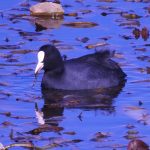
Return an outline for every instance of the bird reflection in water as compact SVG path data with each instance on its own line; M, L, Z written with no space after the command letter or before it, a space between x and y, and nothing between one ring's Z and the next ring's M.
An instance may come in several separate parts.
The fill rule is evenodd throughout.
M68 108L73 109L78 108L82 110L86 109L100 110L108 114L115 112L114 99L115 98L118 96L125 84L126 83L123 84L116 87L103 89L89 90L72 91L64 90L45 89L41 89L43 98L44 100L44 104L42 110L43 114L43 118L45 121L45 123L50 123L51 118L57 118L57 123L55 123L55 125L58 123L59 117L63 117L63 113L65 108ZM54 123L54 119L52 122Z

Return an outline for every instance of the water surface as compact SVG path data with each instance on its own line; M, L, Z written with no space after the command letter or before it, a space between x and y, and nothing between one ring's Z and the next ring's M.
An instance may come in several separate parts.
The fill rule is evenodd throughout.
M108 2L99 0L97 1L84 0L78 1L69 1L63 0L61 1L66 13L76 12L79 16L65 16L63 20L59 20L49 24L52 25L48 29L36 32L35 21L37 21L35 18L30 16L29 9L30 5L37 3L37 1L30 1L29 6L24 4L26 1L16 0L12 2L5 0L0 7L1 16L0 17L0 99L1 103L0 114L0 141L4 146L15 143L27 143L31 142L36 146L41 147L48 146L50 147L57 143L53 149L70 150L79 150L96 149L109 150L114 148L124 150L131 139L138 138L149 144L150 138L149 132L150 128L150 104L149 100L150 94L149 90L150 86L149 82L150 72L150 54L149 49L150 43L148 35L142 35L141 32L138 38L133 32L135 28L141 31L144 27L149 31L150 27L149 22L150 16L149 11L150 7L148 2L131 2L123 0L119 0ZM43 73L40 74L34 87L32 87L34 79L34 70L37 60L36 55L39 47L48 43L54 43L59 49L62 55L67 55L67 59L74 58L95 52L95 49L86 49L89 44L103 43L107 43L107 47L111 50L116 50L116 56L112 59L119 63L122 68L127 75L127 81L125 86L115 91L96 91L68 93L62 93L58 91L51 92L42 96L40 85ZM85 22L95 22L98 26L87 28L76 28L72 26L66 26L63 24L76 21ZM49 99L56 101L62 99L64 100L61 106L54 107L49 104ZM37 116L40 110L43 115L40 120ZM130 14L135 14L140 17L131 18ZM82 42L81 38L89 38L86 42ZM24 149L22 146L11 148L14 149Z

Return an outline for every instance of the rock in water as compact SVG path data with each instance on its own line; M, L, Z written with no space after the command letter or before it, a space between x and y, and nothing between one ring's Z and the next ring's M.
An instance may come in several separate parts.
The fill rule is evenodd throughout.
M137 139L133 140L129 142L127 150L149 150L149 146L144 142L141 140L140 140Z
M64 14L64 11L61 5L56 3L48 2L42 2L44 3L39 3L35 5L34 5L31 7L30 8L31 15L36 16L46 16L50 17L54 19L62 18Z

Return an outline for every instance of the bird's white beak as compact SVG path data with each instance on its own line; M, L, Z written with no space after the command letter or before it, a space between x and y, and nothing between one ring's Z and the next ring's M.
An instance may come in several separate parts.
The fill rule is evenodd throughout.
M37 75L44 66L43 59L44 61L45 53L43 51L39 51L41 52L38 52L38 61L35 71L35 75Z

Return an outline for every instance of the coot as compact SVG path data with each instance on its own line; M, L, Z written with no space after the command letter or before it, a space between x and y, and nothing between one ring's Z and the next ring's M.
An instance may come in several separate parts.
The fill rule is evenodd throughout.
M108 50L102 50L93 54L91 54L77 58L72 59L68 60L63 60L60 53L57 48L53 45L45 45L41 47L40 48L38 54L38 63L35 70L35 75L37 75L42 68L44 69L44 73L41 86L45 89L52 89L73 90L81 90L90 89L105 88L114 87L125 83L126 79L125 80L126 75L122 70L117 63L110 59L114 53Z

